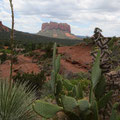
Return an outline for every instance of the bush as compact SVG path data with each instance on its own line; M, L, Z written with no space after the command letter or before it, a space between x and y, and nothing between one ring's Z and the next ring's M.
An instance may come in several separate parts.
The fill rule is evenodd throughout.
M110 40L110 41L108 45L109 45L109 49L111 52L110 56L111 60L112 69L116 69L117 65L118 67L120 63L120 43L119 45L120 42L118 38L114 37Z
M51 58L53 54L53 43L49 43L49 44L44 45L42 49L44 51L45 51L46 54L43 55L45 59L46 58Z
M18 63L18 61L17 56L14 56L13 58L13 62L14 64Z
M86 37L88 38L84 38L83 41L87 44L85 45L94 44L94 40L92 38Z
M37 74L31 73L32 74L24 73L23 74L17 73L17 75L13 77L13 80L18 83L23 83L21 84L27 83L26 86L27 88L28 86L32 89L33 89L37 90L35 91L40 90L46 79L45 75L43 74L45 74L44 71L40 71L42 72Z
M7 55L4 51L2 55L0 55L0 59L1 63L2 63L7 60Z
M35 120L36 116L32 109L32 104L35 99L35 94L30 89L25 87L25 84L23 85L15 83L10 87L8 81L4 80L0 80L0 120Z

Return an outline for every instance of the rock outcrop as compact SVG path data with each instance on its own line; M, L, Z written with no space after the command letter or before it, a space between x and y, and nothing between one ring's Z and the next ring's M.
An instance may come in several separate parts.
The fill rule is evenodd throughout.
M71 33L71 30L70 25L69 25L66 23L61 23L52 22L48 23L43 23L42 26L42 31L51 30L56 29L60 29L58 30L64 31L70 33Z
M0 22L0 31L4 31L9 32L9 29L1 23L3 22L1 20Z
M65 39L81 39L79 38L75 35L71 33L71 29L70 25L69 25L66 23L59 23L55 22L52 22L48 23L43 23L41 29L37 34L43 36L56 38Z

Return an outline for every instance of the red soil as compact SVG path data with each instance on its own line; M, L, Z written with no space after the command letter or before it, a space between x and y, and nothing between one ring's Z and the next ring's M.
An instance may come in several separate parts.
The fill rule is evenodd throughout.
M72 46L68 47L70 46L63 47L59 47L58 49L58 53L63 55L66 56L61 59L61 63L62 69L64 68L65 70L70 71L74 73L82 72L86 72L90 69L90 65L92 61L92 58L90 54L92 47L93 46L87 46L83 44L74 46L70 47Z
M87 72L89 69L90 71L90 65L92 61L92 58L90 54L92 47L93 46L87 46L83 44L80 45L72 46L58 47L58 53L62 55L60 56L64 56L61 59L61 73L65 74L66 73L73 72L71 73ZM13 74L14 76L17 72L24 73L31 73L31 72L35 73L39 73L40 71L40 70L39 66L35 63L32 62L32 57L26 57L23 55L18 55L18 63L16 64L14 64L13 69ZM10 65L10 61L6 60L8 61L6 61L2 64L0 66L0 76L4 78L5 77L9 77ZM34 52L38 52L40 55L44 53L43 52L39 50L35 50Z
M18 64L14 64L13 67L13 75L14 75L19 71L21 73L33 73L31 72L35 73L39 73L40 71L40 70L37 64L36 63L32 63L32 59L30 57L26 57L23 55L19 55L18 58ZM9 77L10 71L9 73L10 69L10 61L7 60L4 64L0 65L0 76L3 78Z

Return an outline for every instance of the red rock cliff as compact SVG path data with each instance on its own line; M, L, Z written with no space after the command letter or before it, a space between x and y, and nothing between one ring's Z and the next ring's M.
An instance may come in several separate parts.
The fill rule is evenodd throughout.
M1 23L3 22L1 20L0 22L0 31L4 31L9 32L9 29Z
M69 33L71 33L71 30L70 25L69 25L66 23L61 23L52 22L48 23L43 23L42 26L42 31L48 30L57 29L68 32Z

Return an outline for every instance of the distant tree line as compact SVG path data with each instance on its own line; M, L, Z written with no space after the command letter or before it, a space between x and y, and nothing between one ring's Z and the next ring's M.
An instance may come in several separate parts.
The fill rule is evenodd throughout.
M26 33L21 32L17 31L15 31L14 38L16 42L17 40L17 43L26 43L24 44L33 43L47 43L51 42L55 43L56 41L57 44L64 45L74 45L79 43L83 41L81 40L76 40L64 39L52 38L38 35ZM2 31L4 32L0 32L0 44L2 42L3 43L5 42L8 44L10 44L6 42L7 41L11 40L10 39L9 36L10 38L10 32L6 32Z

